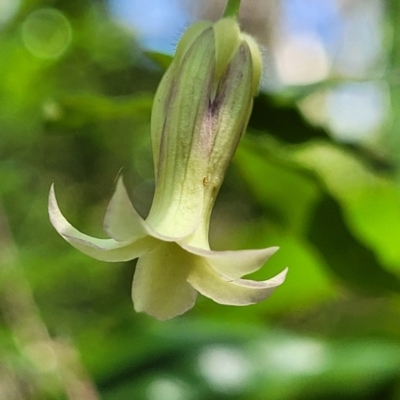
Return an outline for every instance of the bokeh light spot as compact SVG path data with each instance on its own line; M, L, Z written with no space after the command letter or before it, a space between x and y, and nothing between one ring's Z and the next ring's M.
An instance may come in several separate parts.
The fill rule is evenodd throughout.
M66 50L71 41L72 35L72 31L71 26L67 18L59 11L55 9L48 8L35 11L29 15L23 23L22 28L22 36L24 44L31 53L37 57L42 58L57 58Z
M366 139L379 130L387 118L389 105L389 94L385 85L379 82L364 82L362 83L348 83L339 85L328 93L327 102L327 111L328 125L334 136L339 140L351 142Z
M250 364L244 353L237 349L221 346L209 346L203 350L199 356L199 367L200 371L212 388L220 392L231 393L237 393L244 389L248 381L251 371Z
M275 56L279 76L282 82L287 85L301 85L314 83L327 78L330 70L329 59L322 43L318 36L307 34L299 34L295 36L290 36L277 47Z
M191 398L190 392L186 386L181 382L177 380L167 379L169 378L162 377L154 380L149 386L147 393L147 398L150 400L156 400L160 399L169 400L187 400Z
M315 340L306 338L287 340L278 343L268 343L265 348L264 357L265 367L275 374L294 375L312 375L322 373L329 364L330 358L327 348L321 343Z
M15 15L19 8L20 4L20 0L0 0L0 26L6 23Z

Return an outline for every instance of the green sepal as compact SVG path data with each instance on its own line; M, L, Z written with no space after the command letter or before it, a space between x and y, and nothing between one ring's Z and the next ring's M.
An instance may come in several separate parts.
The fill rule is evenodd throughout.
M174 60L177 65L181 64L182 59L195 40L206 30L212 27L212 23L208 21L199 21L188 28L183 35L180 40L176 49Z
M218 86L218 83L227 69L227 67L238 49L241 41L240 36L240 30L237 21L232 18L223 18L216 23L213 27L215 38L215 59L214 82L215 87L213 91L215 95Z

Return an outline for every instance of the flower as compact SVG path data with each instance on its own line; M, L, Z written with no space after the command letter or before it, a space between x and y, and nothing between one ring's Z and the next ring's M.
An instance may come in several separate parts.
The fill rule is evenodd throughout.
M241 32L235 19L227 16L216 23L199 22L188 29L179 42L174 59L164 76L155 95L151 121L151 132L156 184L153 202L148 216L144 221L134 209L121 179L117 181L116 189L107 209L104 221L104 229L110 239L97 239L81 233L66 220L59 209L52 186L49 198L49 213L51 222L61 236L80 251L99 260L115 262L138 258L132 289L132 297L135 309L161 320L169 319L181 314L193 307L198 292L221 304L244 305L257 303L265 299L284 281L287 270L266 281L253 281L240 278L259 269L278 248L274 247L253 250L215 251L210 249L208 240L209 222L213 206L227 168L241 136L246 129L260 78L261 59L258 47L254 40Z

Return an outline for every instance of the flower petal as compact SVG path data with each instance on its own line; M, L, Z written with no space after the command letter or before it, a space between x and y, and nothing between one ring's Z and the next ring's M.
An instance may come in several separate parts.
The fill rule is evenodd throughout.
M159 242L159 245L140 257L137 264L132 287L132 298L134 303L134 307L137 312L145 312L154 317L160 320L167 320L183 313L193 307L198 293L187 283L187 277L188 273L198 257L192 256L183 250L175 243L171 243Z
M107 209L104 220L104 230L109 236L119 241L133 240L132 239L145 236L147 233L143 225L144 221L137 213L132 204L126 191L122 178L119 178L117 182L116 189L108 206Z
M119 178L112 198L107 208L104 220L104 230L111 237L119 241L131 240L142 236L149 235L162 241L171 242L179 240L183 240L184 237L171 237L161 234L155 230L137 213L130 200L123 182L122 178Z
M287 271L286 269L271 279L264 281L257 281L238 279L239 280L228 281L219 275L205 263L199 263L197 268L192 269L188 277L188 281L198 292L220 304L243 306L260 302L268 297L272 294L276 287L280 285L284 282Z
M203 257L212 268L219 274L225 276L230 279L238 279L245 275L256 271L261 268L266 261L280 248L278 247L272 247L261 249L246 250L226 251L215 251L197 248L180 242L181 247L192 253Z
M145 252L150 250L157 244L158 240L149 236L144 237L134 241L119 242L112 239L100 239L92 237L82 233L73 227L65 218L62 214L58 206L54 191L54 187L52 184L49 197L49 214L51 223L60 235L73 246L82 252L96 259L103 261L117 262L130 260L138 257Z

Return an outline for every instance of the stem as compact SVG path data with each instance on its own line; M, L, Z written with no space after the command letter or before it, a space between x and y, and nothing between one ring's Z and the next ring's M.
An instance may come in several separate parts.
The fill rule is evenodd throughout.
M392 81L393 77L389 75L390 92L392 111L392 123L386 135L386 148L389 152L390 155L399 168L400 164L400 158L399 154L400 142L400 138L398 134L398 130L400 125L400 117L397 111L400 106L400 88L397 82ZM390 57L390 71L398 71L400 66L400 28L397 21L400 15L400 4L395 0L389 2L390 9L388 14L393 31L393 42Z
M228 0L223 16L224 17L232 17L237 18L238 16L241 0Z

